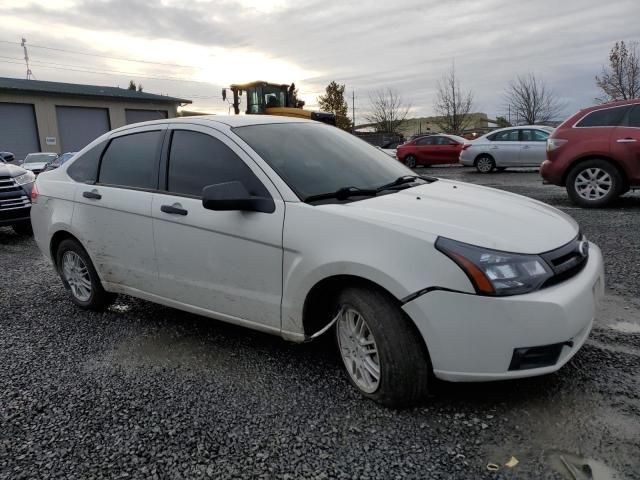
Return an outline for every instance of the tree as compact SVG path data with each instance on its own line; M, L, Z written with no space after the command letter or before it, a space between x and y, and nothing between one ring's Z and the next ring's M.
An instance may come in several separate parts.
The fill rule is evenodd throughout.
M130 80L129 87L128 85L128 90L132 90L135 91L137 89L136 84L133 80Z
M434 109L438 117L435 122L441 130L449 134L461 135L466 128L470 126L471 120L471 113L473 106L473 93L470 91L462 91L459 80L456 75L455 67L453 64L449 71L438 81L436 99L434 105Z
M143 87L142 84L139 83L137 86L137 90L138 92L142 92L143 91Z
M638 56L637 48L638 42L632 42L628 47L624 41L616 42L609 55L609 68L602 67L602 75L595 77L597 86L602 90L604 95L598 100L604 103L611 101L622 100L626 100L640 97L640 60Z
M496 119L496 124L498 128L501 128L508 127L512 126L510 122L503 116L497 116Z
M556 119L562 112L564 105L557 98L551 89L546 86L545 82L537 78L532 72L524 76L519 76L513 81L508 86L505 93L505 99L510 109L512 117L517 119L516 123L522 123L530 125L547 122Z
M378 132L398 133L399 128L406 123L408 114L410 110L410 105L405 103L397 91L391 88L377 90L369 95L370 104L370 112L364 116L368 122L374 124L374 128Z
M352 123L348 116L348 105L344 97L345 85L340 85L333 81L326 87L325 95L318 97L319 108L324 111L334 113L336 116L336 126L347 131L351 131Z

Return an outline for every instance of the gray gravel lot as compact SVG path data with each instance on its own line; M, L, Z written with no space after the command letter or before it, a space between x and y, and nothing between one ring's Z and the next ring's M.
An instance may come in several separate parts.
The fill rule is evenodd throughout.
M0 479L45 478L363 478L566 478L557 472L558 455L565 452L602 462L626 479L640 478L640 300L640 194L626 195L615 208L594 212L571 207L562 188L542 186L535 172L507 172L484 176L462 168L418 169L422 173L484 184L537 198L562 209L578 220L587 236L603 248L609 289L592 336L575 358L560 372L542 378L485 384L433 384L432 396L422 407L396 412L364 400L350 388L329 339L312 344L293 345L272 337L128 297L120 297L115 306L105 313L85 313L72 306L60 282L31 239L18 237L9 229L0 227ZM511 470L503 465L513 454L521 462ZM487 471L489 461L500 465L497 473Z

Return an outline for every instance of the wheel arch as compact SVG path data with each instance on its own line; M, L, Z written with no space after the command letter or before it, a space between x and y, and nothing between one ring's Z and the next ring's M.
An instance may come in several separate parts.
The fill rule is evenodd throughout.
M574 159L569 166L565 170L561 179L561 186L566 186L566 182L570 172L580 164L590 160L602 160L607 162L613 165L619 172L623 180L625 188L629 182L629 177L626 171L622 165L612 157L610 155L606 155L590 154Z
M478 161L480 157L488 157L494 161L495 164L495 157L489 153L483 151L483 152L477 154L474 159L474 166L476 166Z
M59 267L57 264L57 251L60 244L66 239L71 239L76 241L81 244L78 238L68 231L66 230L57 230L52 236L50 240L49 247L50 256L52 260L54 266L58 271Z

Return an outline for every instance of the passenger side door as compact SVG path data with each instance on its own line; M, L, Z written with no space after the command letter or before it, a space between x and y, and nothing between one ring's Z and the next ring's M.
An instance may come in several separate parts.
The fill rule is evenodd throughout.
M520 129L520 148L518 160L518 166L532 166L539 167L546 158L546 141L549 136L549 132L539 129Z
M435 137L425 137L417 139L415 143L416 147L416 156L418 160L417 164L429 164L433 163L434 159L433 145Z
M438 137L438 145L440 149L438 157L438 163L443 164L449 164L458 162L461 149L461 145L453 139L446 137Z
M611 137L611 150L614 158L619 160L623 165L630 177L631 183L640 184L640 105L635 105L623 118L621 126L615 128Z
M252 327L280 330L280 309L282 293L282 238L285 204L269 179L247 154L225 135L209 127L192 125L186 130L175 124L171 129L169 146L163 156L161 186L166 191L153 195L153 227L158 265L161 295L172 300L213 314L218 318L236 323L250 323ZM239 180L252 195L272 197L275 204L275 211L271 213L240 211L215 211L203 208L202 191L205 186Z
M491 136L491 145L489 149L489 152L493 157L498 167L507 166L513 166L518 165L519 151L520 150L518 129L511 129L499 132Z
M157 270L154 247L151 208L153 193L157 188L160 153L167 125L156 125L127 130L111 137L100 157L97 179L94 184L80 184L76 190L72 226L94 261L96 268L104 281L146 292L155 292L157 287Z

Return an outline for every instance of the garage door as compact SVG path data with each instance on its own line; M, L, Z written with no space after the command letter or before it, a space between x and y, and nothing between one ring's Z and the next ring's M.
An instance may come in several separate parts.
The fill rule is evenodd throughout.
M148 121L168 118L168 112L163 110L147 110L129 109L125 109L126 119L126 123L129 124Z
M78 151L96 138L110 130L108 109L77 107L67 107L57 106L56 111L61 148L62 152L67 152Z
M40 151L40 148L33 105L28 104L0 103L0 151L8 151L14 153L16 160L23 160L28 153Z

